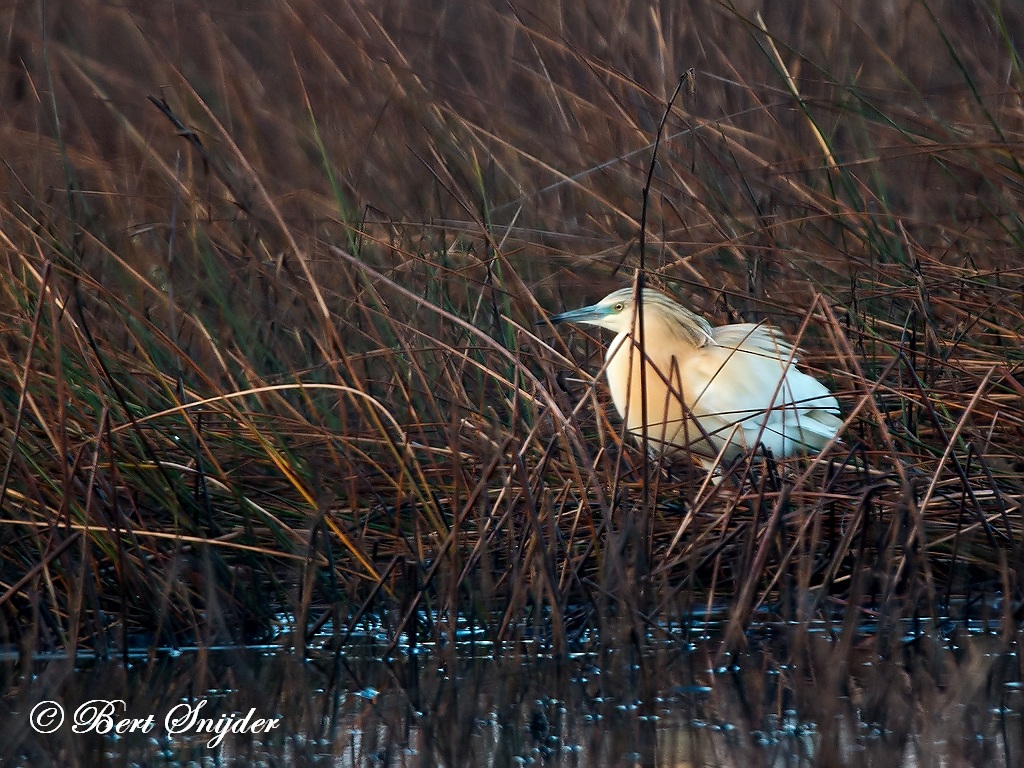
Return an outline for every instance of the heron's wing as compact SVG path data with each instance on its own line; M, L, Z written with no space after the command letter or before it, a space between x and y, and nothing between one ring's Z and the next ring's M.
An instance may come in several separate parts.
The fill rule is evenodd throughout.
M739 378L742 386L757 387L770 380L773 386L759 399L765 408L769 398L783 376L783 366L788 364L785 370L786 384L775 398L775 407L793 405L799 410L821 409L838 415L838 402L821 382L792 366L800 359L791 342L784 338L779 330L769 325L745 323L722 326L714 329L714 339L726 352L711 353L710 362L718 361L717 370L722 374L727 367L731 377L735 368L746 369L751 375ZM716 389L721 385L716 382Z
M734 331L739 337L746 331L747 342L736 348L721 346L704 348L687 360L681 371L685 398L691 410L707 431L724 435L739 426L751 441L764 425L762 440L771 447L769 437L773 433L783 438L780 452L785 453L785 441L794 441L810 445L829 440L838 430L838 402L821 382L785 363L791 348L788 344L786 354L776 353L775 336L758 332L764 327L747 325L745 330ZM824 441L809 439L813 434ZM742 326L726 326L739 330Z
M793 345L785 339L779 330L767 324L744 323L721 326L713 329L713 338L718 345L731 349L741 349L755 354L766 355L784 360L788 360L792 354L792 361L798 361L798 356L793 353Z

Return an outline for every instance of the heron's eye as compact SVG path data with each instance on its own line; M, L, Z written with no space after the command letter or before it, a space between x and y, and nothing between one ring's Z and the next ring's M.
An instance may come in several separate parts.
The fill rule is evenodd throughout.
M624 309L624 303L620 302L619 302L615 304L614 304L612 308L614 312L618 313L623 311Z

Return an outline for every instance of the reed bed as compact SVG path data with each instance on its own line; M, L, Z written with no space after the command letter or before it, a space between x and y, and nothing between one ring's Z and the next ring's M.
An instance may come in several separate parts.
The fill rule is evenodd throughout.
M355 629L377 621L390 649L472 630L496 642L530 638L558 652L595 638L610 645L674 639L707 611L725 610L725 648L744 642L761 617L877 626L879 637L897 637L899 622L981 621L1011 637L1020 630L1024 491L1024 320L1021 9L998 3L800 3L784 9L752 3L344 2L111 4L87 1L5 8L0 137L2 475L0 537L0 645L28 650L252 641L286 618L299 648L323 629L342 647ZM606 338L546 325L548 314L587 303L632 280L638 271L717 323L766 319L800 341L804 364L838 393L847 425L840 441L814 463L751 455L716 486L686 462L659 467L622 435L597 372Z

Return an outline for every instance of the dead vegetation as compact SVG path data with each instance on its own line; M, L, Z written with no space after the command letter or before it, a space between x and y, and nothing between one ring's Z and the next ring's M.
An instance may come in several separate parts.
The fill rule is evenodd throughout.
M258 5L54 3L5 9L0 136L2 479L0 643L22 649L235 640L258 636L279 613L295 617L299 640L332 620L336 644L369 615L381 622L391 645L450 635L468 623L497 640L541 636L558 650L581 638L667 638L695 612L727 606L733 642L764 611L791 621L982 618L1012 635L1019 628L1024 449L1021 102L1024 13L1000 4L807 3L761 16L754 3L324 3L288 0ZM647 277L717 322L767 319L801 341L805 364L832 383L848 423L843 440L812 465L753 456L717 488L686 466L650 467L609 416L596 335L558 335L540 320L629 282L639 264L640 206L656 130L680 77L695 72L669 111L649 196L644 261Z

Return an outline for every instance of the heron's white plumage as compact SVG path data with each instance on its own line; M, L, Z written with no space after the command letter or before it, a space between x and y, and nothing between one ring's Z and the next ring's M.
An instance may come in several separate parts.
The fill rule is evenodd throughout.
M652 452L671 455L688 450L709 470L719 455L728 461L761 443L779 457L819 451L835 436L842 425L837 400L822 383L797 369L794 348L772 327L747 323L715 327L660 292L644 289L642 300L645 354L640 348L633 288L617 290L594 305L553 317L552 322L568 321L596 325L617 332L606 354L606 374L613 401L631 433L642 435L644 410L641 400L641 365L646 361L646 410L648 439Z

